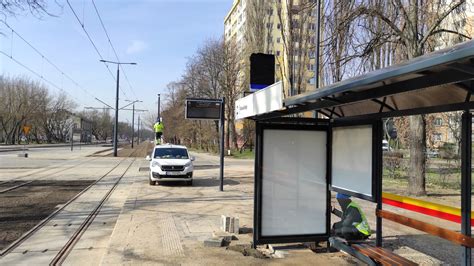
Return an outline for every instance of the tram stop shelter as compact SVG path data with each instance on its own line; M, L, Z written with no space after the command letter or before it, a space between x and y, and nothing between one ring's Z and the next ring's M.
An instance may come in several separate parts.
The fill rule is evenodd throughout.
M462 250L462 265L471 265L471 250L474 246L474 240L471 236L471 177L472 115L470 111L474 106L474 42L470 41L395 65L336 83L317 90L284 99L281 96L281 82L240 99L236 103L236 119L253 119L256 123L255 188L254 203L254 246L271 243L330 241L334 247L342 249L369 264L384 263L392 264L398 260L401 264L409 264L408 260L403 263L403 258L391 257L388 251L382 248L382 220L387 219L445 239L459 245ZM397 214L383 209L382 200L382 160L383 118L443 112L462 111L461 180L461 232L453 231ZM330 236L331 191L341 192L376 203L376 246L350 245ZM328 119L300 118L296 114L314 110Z

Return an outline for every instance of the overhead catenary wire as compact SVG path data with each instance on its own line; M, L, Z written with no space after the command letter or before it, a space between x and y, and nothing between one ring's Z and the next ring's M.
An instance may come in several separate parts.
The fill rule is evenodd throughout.
M121 62L119 58L115 48L114 47L110 37L103 21L99 11L96 5L94 0L91 0L96 13L107 38L108 42L111 47L117 61L117 62ZM138 98L130 82L122 65L119 65L120 69L121 69L127 83L131 91L135 97L136 98Z
M14 57L10 55L9 55L5 52L0 50L0 54L8 58L14 62L18 65L22 67L30 72L39 78L53 87L58 90L67 94L72 98L79 102L81 101L79 99L63 89L59 86L53 82L48 79L47 79L42 75L36 71L29 67L25 64L18 60Z
M98 56L99 56L100 60L104 60L104 58L97 47L92 38L86 29L84 24L81 20L72 6L69 0L66 0L67 3L69 7L73 13L76 19L81 26L82 30L83 30ZM103 64L104 64L114 81L117 79L110 69L108 64L104 62ZM119 88L125 98L128 99L127 95L126 94L122 88L121 87Z
M12 40L14 36L16 36L26 44L34 51L40 56L42 57L42 64L44 60L45 61L50 65L57 71L60 73L62 78L65 77L73 84L80 89L86 93L86 94L95 99L98 97L94 95L82 86L69 75L63 71L60 67L54 63L43 53L24 37L10 25L5 21L4 20L0 20L5 26L11 30L12 34ZM10 57L13 57L13 44L12 44L10 53ZM41 77L44 75L37 73L35 74L37 74ZM30 72L31 72L31 69L27 68ZM63 91L62 87L64 86L60 86Z

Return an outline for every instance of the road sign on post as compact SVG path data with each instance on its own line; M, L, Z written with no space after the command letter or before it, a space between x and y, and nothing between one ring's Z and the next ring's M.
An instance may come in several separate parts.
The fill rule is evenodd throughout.
M211 120L219 120L220 142L220 183L219 190L223 191L224 160L224 133L225 111L225 99L224 97L221 99L207 99L191 98L187 98L185 104L185 118L188 119Z
M25 135L28 135L31 129L31 126L27 125L24 125L26 126L22 126L24 127L22 128Z

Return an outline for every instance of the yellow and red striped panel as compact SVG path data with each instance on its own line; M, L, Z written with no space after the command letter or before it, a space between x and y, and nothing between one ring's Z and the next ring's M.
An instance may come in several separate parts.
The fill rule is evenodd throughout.
M461 222L461 212L460 208L453 207L421 200L389 193L383 192L382 195L382 202L386 204L420 213L431 216L459 223ZM471 217L474 217L474 212L471 212ZM474 219L471 219L471 224L474 224Z

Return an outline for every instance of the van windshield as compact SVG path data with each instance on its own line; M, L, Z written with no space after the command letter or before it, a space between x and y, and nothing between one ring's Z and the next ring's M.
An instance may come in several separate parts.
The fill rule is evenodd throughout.
M155 159L189 159L189 157L186 149L180 148L158 148L160 149L155 149L154 156Z

